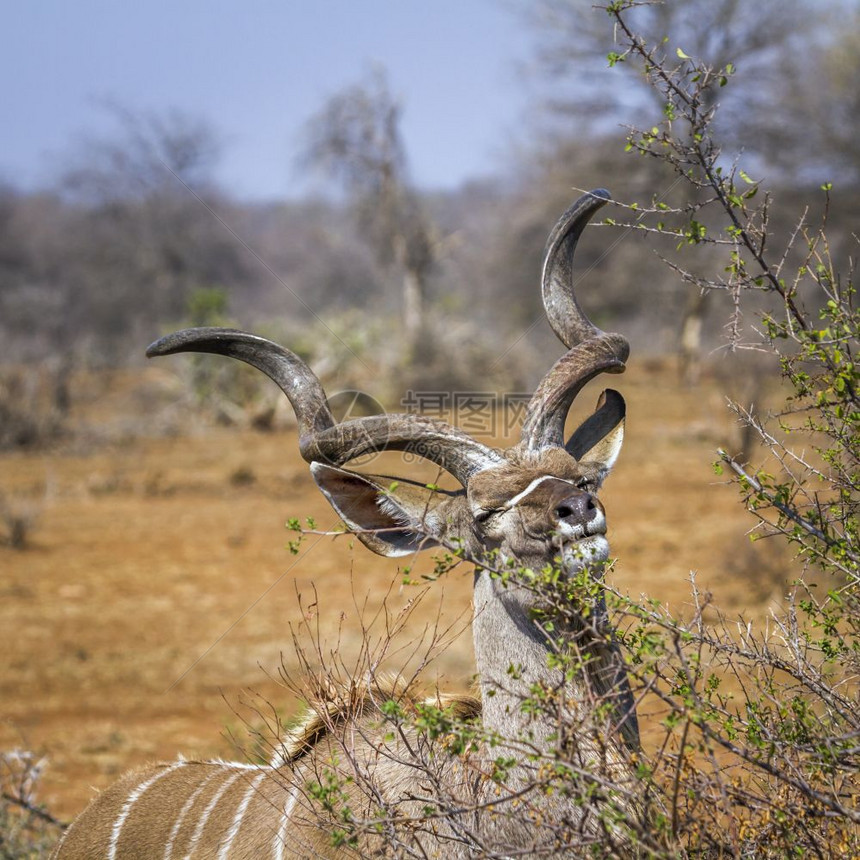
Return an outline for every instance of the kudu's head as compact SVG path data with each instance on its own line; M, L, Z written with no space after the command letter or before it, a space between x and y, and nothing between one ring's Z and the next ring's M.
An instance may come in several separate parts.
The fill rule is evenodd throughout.
M611 197L601 188L582 197L563 215L548 238L542 281L543 299L550 325L569 350L546 374L529 402L519 444L502 454L444 422L413 414L376 415L336 423L321 384L305 362L289 350L257 336L230 329L210 328L189 329L166 336L148 348L149 357L185 351L216 353L243 360L269 375L287 395L297 415L300 450L319 486L340 517L368 548L384 556L402 556L437 544L462 546L466 557L478 561L492 555L501 562L539 570L558 558L567 575L588 566L599 570L608 557L605 514L595 494L617 458L622 440L625 408L623 398L613 390L604 391L593 414L565 442L564 423L571 404L583 386L600 373L621 373L630 348L623 336L601 332L583 315L572 288L572 262L577 241L589 218ZM356 473L341 467L349 461L382 450L410 451L448 471L464 488L457 492L437 491L412 482Z

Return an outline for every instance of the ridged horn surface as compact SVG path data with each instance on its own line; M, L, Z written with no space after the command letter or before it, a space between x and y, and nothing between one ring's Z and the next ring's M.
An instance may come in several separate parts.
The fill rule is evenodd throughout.
M581 196L559 219L549 235L546 246L542 276L542 297L548 321L559 339L569 348L589 338L604 333L585 316L576 298L573 287L573 260L579 238L592 216L612 198L608 190L600 188Z
M211 327L201 327L182 330L163 337L149 346L146 352L148 358L184 352L196 352L218 354L241 360L260 370L272 379L287 396L296 414L300 436L322 432L334 426L335 421L327 404L325 393L318 378L303 360L289 350L264 338L234 329Z
M527 451L536 452L549 447L564 447L564 424L573 401L584 386L600 373L622 373L626 367L618 355L620 335L602 334L574 347L560 359L556 363L539 384L528 405L522 431L521 447Z
M504 458L499 453L475 440L464 432L442 421L414 414L386 414L359 418L339 424L323 432L302 439L300 443L303 458L340 465L369 453L386 450L408 451L445 469L465 487L474 474L505 463Z
M220 354L246 362L268 375L288 397L296 413L300 439L300 451L306 462L319 461L341 465L364 455L385 450L407 450L444 468L465 486L472 475L505 462L501 455L445 422L413 414L392 414L368 416L338 424L331 413L320 381L304 361L291 351L264 338L234 329L208 327L187 329L163 337L148 347L146 354L151 357L187 352Z
M618 373L624 371L624 364L629 354L629 344L622 335L604 332L592 323L583 312L576 297L574 287L573 262L578 240L593 214L612 198L606 189L596 189L580 197L559 219L548 238L542 274L542 293L546 315L551 327L569 350L549 371L538 386L527 408L522 431L521 448L533 452L549 447L563 447L566 416L576 396L586 383L602 372Z

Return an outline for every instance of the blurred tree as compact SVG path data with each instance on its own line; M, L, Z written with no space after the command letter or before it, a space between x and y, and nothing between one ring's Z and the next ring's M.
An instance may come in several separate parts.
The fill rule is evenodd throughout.
M513 338L534 330L533 347L541 351L544 362L556 353L557 343L545 321L535 274L540 272L546 235L559 216L581 193L605 183L618 200L650 198L655 189L669 189L674 181L671 172L654 161L627 156L617 136L566 136L544 135L532 149L518 155L516 163L517 188L498 209L497 222L484 252L483 264L490 273L486 280L492 291L492 305L503 310ZM594 229L585 233L577 250L577 276L584 279L577 296L588 314L603 328L626 331L638 351L663 352L676 341L678 324L676 312L684 286L666 275L658 255L669 251L670 243L634 230L616 232L608 238L600 227L598 218ZM610 207L601 216L619 216ZM537 379L527 378L523 384L532 386Z
M633 24L654 49L654 61L670 69L680 61L677 51L705 58L716 69L733 63L739 72L732 89L719 92L721 103L720 120L726 131L742 133L736 122L756 112L769 112L775 87L780 78L779 59L784 56L796 56L824 21L820 14L811 15L809 7L795 0L671 0L638 4L628 13ZM636 65L628 66L628 87L618 86L617 76L613 76L609 67L624 62L627 54L619 53L605 9L573 0L537 0L521 7L536 36L536 71L550 83L551 93L545 101L551 112L587 123L591 132L603 132L620 124L628 125L652 114L655 104L661 111L665 108ZM715 100L717 93L705 92L702 97Z
M403 273L403 318L405 338L410 350L420 339L427 276L435 263L433 228L408 177L406 156L399 128L401 107L390 91L385 73L377 68L366 81L334 94L307 124L307 136L303 161L318 168L343 185L354 208L360 230L381 264L397 266Z
M65 323L71 333L93 335L112 361L128 342L143 343L166 320L179 319L184 313L188 296L195 290L215 284L232 284L249 277L240 244L220 223L228 205L210 177L219 148L215 133L204 122L180 113L139 115L112 104L109 111L119 126L116 136L88 141L62 179L66 199L77 211L67 236L62 280L66 297Z
M163 113L137 113L114 101L106 101L103 107L117 126L117 134L107 138L91 138L86 141L76 163L67 170L63 178L65 187L79 200L102 206L113 200L125 204L134 199L145 200L158 190L174 192L178 183L203 194L212 189L212 171L220 155L220 145L216 132L204 120L176 110L170 110Z
M778 165L787 177L816 182L834 181L838 187L857 186L860 181L860 137L857 126L860 109L860 54L856 49L860 36L860 3L856 0L832 1L816 11L817 28L807 28L803 53L783 52L774 60L775 74L770 90L770 102L768 111L750 111L746 130L759 152L766 153L768 162Z

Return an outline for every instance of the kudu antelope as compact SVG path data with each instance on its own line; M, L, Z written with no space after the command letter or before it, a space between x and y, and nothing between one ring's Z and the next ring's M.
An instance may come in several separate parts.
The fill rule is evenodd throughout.
M475 562L473 636L481 699L442 699L438 704L451 725L474 726L468 742L458 748L444 731L432 737L409 719L423 704L412 696L367 685L339 712L325 707L285 744L282 758L271 765L184 760L147 766L129 773L98 796L69 829L56 855L61 858L299 857L388 856L448 858L594 856L596 842L628 858L637 852L622 820L637 815L636 784L628 758L639 746L633 699L620 656L607 625L600 581L609 551L604 510L595 494L619 455L626 407L618 392L605 390L594 413L564 442L564 424L570 405L585 384L601 373L622 373L629 349L624 337L599 330L582 313L572 290L572 262L577 241L591 215L610 198L600 189L584 196L563 215L549 236L542 277L543 299L550 324L569 350L542 379L529 403L519 444L502 454L441 421L411 414L369 416L335 423L319 380L303 361L287 349L245 332L213 328L189 329L164 337L147 350L151 357L186 351L215 353L243 360L269 375L287 395L297 415L300 450L322 492L345 523L369 549L386 556L406 556L430 545L460 546L465 557ZM447 471L463 486L456 492L345 470L342 464L381 450L411 450ZM546 597L529 580L554 564L566 610L555 615L540 608ZM397 719L389 706L397 698Z

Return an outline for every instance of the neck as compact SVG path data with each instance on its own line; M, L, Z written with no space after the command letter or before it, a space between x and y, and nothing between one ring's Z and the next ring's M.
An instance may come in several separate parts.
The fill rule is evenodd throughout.
M602 745L607 741L620 741L633 749L638 748L638 731L632 697L618 646L605 631L575 621L554 620L552 625L539 626L530 615L526 590L510 584L506 587L486 570L478 570L475 581L473 634L477 668L480 678L484 726L487 731L508 740L524 739L548 755L571 730L580 741L589 736ZM561 668L550 668L554 654L561 658ZM536 702L536 695L546 697Z

